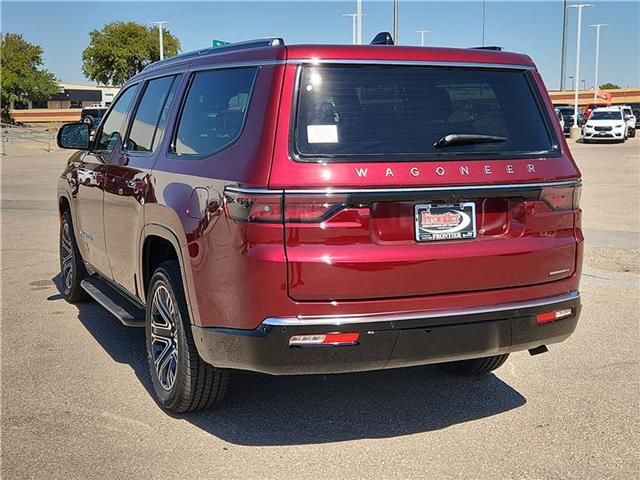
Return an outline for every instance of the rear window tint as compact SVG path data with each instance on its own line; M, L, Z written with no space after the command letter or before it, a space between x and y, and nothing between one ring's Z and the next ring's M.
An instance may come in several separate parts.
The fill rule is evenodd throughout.
M175 142L175 152L180 155L202 155L215 153L234 142L239 136L242 129L249 104L251 91L256 73L256 68L240 68L235 69L204 71L195 74L185 101L178 127Z
M421 159L438 158L454 155L469 157L490 155L513 156L538 154L552 150L555 143L525 72L521 71L474 68L456 68L409 66L333 66L304 66L300 76L297 116L294 138L295 154L302 160L317 157L330 161L369 160L403 160L407 157ZM507 139L499 142L458 145L436 148L433 144L443 137L451 134L500 136Z

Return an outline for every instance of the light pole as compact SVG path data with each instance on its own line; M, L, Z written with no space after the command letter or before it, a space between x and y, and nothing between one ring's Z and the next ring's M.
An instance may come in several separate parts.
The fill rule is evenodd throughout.
M567 29L567 0L563 0L563 20L562 39L561 54L560 85L560 91L564 91L565 78L566 72L566 67L567 45L566 39Z
M357 17L356 24L357 22L356 31L356 36L357 44L362 44L363 31L362 24L362 18L363 14L362 9L362 0L356 0L356 19Z
M393 36L394 44L397 45L399 44L399 36L398 15L399 0L394 0L393 24Z
M341 16L346 17L351 17L352 19L352 44L357 44L357 29L358 31L357 24L357 13L352 13L348 14L344 14Z
M486 0L483 0L482 5L482 41L481 46L484 47L485 45L485 30L486 10Z
M414 32L420 35L420 45L423 46L425 45L424 38L425 38L425 34L432 33L431 31L427 30L421 30Z
M158 26L159 36L159 44L160 56L160 60L164 60L163 36L163 25L166 24L171 23L167 21L157 21L151 23L154 24Z
M571 90L575 90L574 76L569 76L569 78L571 81Z
M576 8L578 12L577 27L576 61L575 85L574 96L574 123L571 138L577 138L580 134L578 123L578 105L579 91L580 65L580 56L581 36L582 14L583 8L593 6L590 4L575 4L568 7L569 8Z
M594 104L597 101L598 85L599 57L600 33L600 29L609 25L605 24L594 24L589 26L595 28L596 28L596 41L595 66L594 89Z
M585 90L586 90L586 80L582 79L581 81L582 85L582 89Z

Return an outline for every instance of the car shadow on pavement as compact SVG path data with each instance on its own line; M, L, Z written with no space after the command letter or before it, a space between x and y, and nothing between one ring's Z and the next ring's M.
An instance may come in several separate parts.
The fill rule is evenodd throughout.
M314 444L372 438L388 438L442 429L457 424L499 414L524 405L527 399L492 373L478 378L449 376L433 366L349 374L300 376L274 376L234 371L224 409L172 416L190 423L223 440L237 445L264 446ZM77 304L79 320L115 362L129 364L145 388L152 394L146 363L144 329L124 327L97 303ZM54 281L60 289L60 282L57 277Z

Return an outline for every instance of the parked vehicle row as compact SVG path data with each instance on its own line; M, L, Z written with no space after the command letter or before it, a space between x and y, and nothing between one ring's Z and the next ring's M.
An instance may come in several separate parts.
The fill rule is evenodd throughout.
M527 350L534 355L569 337L576 327L581 308L579 291L583 243L580 203L581 180L537 68L527 55L479 49L388 47L390 34L376 36L385 46L284 45L282 39L260 40L185 54L153 64L125 84L91 139L87 123L63 125L57 141L62 148L76 148L59 180L60 256L64 298L73 303L93 297L126 325L144 327L151 384L159 405L171 412L185 412L221 405L231 371L238 369L274 374L325 374L438 363L449 372L466 375L486 374L503 364L511 352Z

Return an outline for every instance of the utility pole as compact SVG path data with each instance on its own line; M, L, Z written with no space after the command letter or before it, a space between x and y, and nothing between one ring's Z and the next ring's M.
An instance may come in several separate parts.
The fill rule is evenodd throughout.
M575 83L574 98L574 121L572 138L576 138L580 135L578 121L578 110L579 90L580 68L580 56L581 36L582 14L583 8L587 8L593 6L590 4L574 4L576 5L571 5L567 8L576 8L578 12L577 25L576 63Z
M606 24L595 24L589 26L595 28L596 28L596 40L595 61L595 65L594 88L594 104L597 100L598 86L599 58L600 34L600 29L609 25Z
M395 45L399 45L399 35L398 16L399 4L398 6L399 0L394 0L393 22L393 37L394 43Z
M361 45L363 36L362 18L363 14L362 9L362 0L356 0L356 15L357 21L356 19L357 24L356 28L357 44Z
M167 21L157 21L151 23L154 24L158 26L159 36L159 44L160 56L160 60L164 59L163 35L163 25L166 24L171 23Z
M481 46L484 47L485 45L485 30L486 10L486 0L483 0L482 5L482 39Z
M352 21L352 44L357 44L357 13L351 13L349 14L344 14L341 16L346 17L351 17Z
M425 46L424 37L425 39L425 34L430 33L432 32L428 30L420 30L415 32L416 33L420 35L420 44L421 46Z
M567 0L563 0L563 21L562 36L561 57L560 80L560 91L564 91L566 70L567 43L566 41L567 27Z

